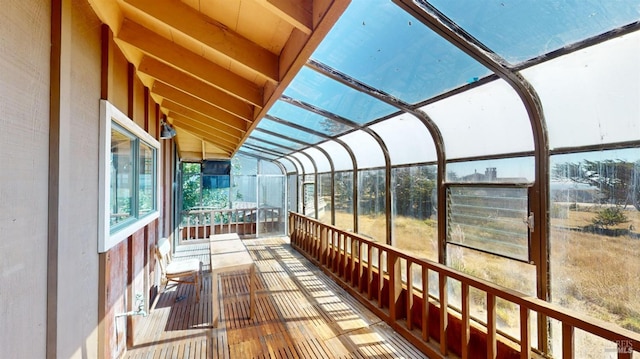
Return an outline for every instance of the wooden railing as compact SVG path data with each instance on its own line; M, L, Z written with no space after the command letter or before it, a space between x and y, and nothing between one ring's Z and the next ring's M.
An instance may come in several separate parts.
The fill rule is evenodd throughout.
M182 213L181 240L208 239L211 234L232 233L237 233L244 236L256 235L259 225L261 231L270 232L277 231L282 219L281 210L276 208L254 208L217 209L205 208L193 209Z
M573 358L577 356L574 344L574 331L579 329L611 342L612 347L618 358L632 358L633 352L640 350L640 335L612 324L573 312L559 306L471 276L440 264L415 257L391 246L373 241L296 213L289 213L289 232L292 246L302 253L396 330L429 356L443 358L452 353L465 359L486 349L486 358L532 358L531 316L540 314L561 322L562 348L562 358ZM496 302L498 298L519 306L519 317L520 339L515 339L515 343L502 338L496 326ZM486 323L472 321L470 311L470 288L486 294ZM454 310L450 308L447 286L449 280L459 281L461 285L460 309ZM431 298L428 294L430 272L437 274L439 291L437 296ZM414 271L420 273L419 278L414 278ZM406 278L403 282L403 272Z

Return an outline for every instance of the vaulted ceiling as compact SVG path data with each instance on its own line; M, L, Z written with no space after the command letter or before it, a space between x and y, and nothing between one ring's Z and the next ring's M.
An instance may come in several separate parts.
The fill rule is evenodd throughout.
M348 0L89 0L96 13L113 32L115 41L127 58L135 67L138 75L177 132L176 140L180 157L187 161L232 157L296 74L348 5Z

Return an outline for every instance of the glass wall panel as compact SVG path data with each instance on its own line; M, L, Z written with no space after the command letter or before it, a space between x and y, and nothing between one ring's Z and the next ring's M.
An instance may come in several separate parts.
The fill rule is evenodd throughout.
M613 323L640 334L640 230L640 148L629 149L557 155L552 156L550 160L551 201L550 262L552 301L575 311ZM611 349L611 343L604 345L593 340L577 339L592 353L605 353L607 348ZM585 353L577 352L575 357L587 357Z
M288 211L299 212L300 210L298 206L301 203L298 196L298 175L294 174L290 174L286 177L288 178L287 182L288 194L287 198L288 200Z
M520 157L516 158L510 158L449 163L447 166L446 181L454 183L514 183L518 184L533 183L535 178L535 165L533 157Z
M385 171L382 169L373 169L369 170L362 170L358 172L358 233L373 240L385 243L386 239L385 178Z
M392 165L412 164L437 161L437 156L434 143L430 133L426 127L419 119L412 115L407 114L403 114L370 126L383 140L389 152Z
M574 1L522 1L508 2L496 0L478 2L461 0L433 0L429 2L478 40L511 63L516 63L530 59L564 47L568 45L637 21L640 17L640 8L637 1L602 1L596 0Z
M272 107L268 113L269 115L310 129L314 131L322 133L328 136L335 136L351 129L351 126L341 123L318 114L279 100Z
M350 155L344 147L340 144L334 141L329 141L319 144L331 157L334 165L334 170L336 171L353 170L353 162Z
M391 2L385 1L353 0L311 57L316 60L332 67L369 85L410 103L417 103L488 75L488 70L463 52L436 34L410 15Z
M233 185L231 192L232 208L256 208L258 203L257 192L257 176L253 175L239 175L232 177Z
M353 171L335 172L335 196L334 205L336 221L335 226L344 230L354 232L354 224L353 183Z
M426 258L434 261L438 261L437 214L436 216L437 202L436 175L436 166L431 165L392 168L392 218L393 232L392 245L409 252L420 258Z
M523 75L530 81L541 98L546 119L551 149L557 148L604 144L628 141L637 141L640 137L640 72L640 31L631 33L549 61L522 71Z
M231 175L257 175L258 171L258 161L256 158L247 156L237 155L232 160Z
M257 233L261 236L270 235L280 235L285 233L284 222L285 224L285 207L284 176L260 175L258 177L259 189L258 193L259 197L259 217L260 226Z
M349 120L362 125L379 118L388 115L397 111L396 108L374 98L359 91L355 90L313 70L303 67L289 85L284 92L285 95L301 101Z
M327 172L331 171L331 167L326 155L318 149L312 147L303 151L313 158L317 168L317 172Z
M528 226L523 219L528 218L528 188L461 186L450 186L447 190L447 243L470 248L526 262L530 259L529 247Z
M182 172L182 210L186 211L192 208L201 206L201 195L202 191L201 188L202 184L201 179L201 167L200 163L195 163L181 162Z
M356 158L357 165L359 169L374 168L376 167L385 166L385 159L381 148L378 142L370 135L363 131L359 130L345 135L340 138L342 140L350 147Z
M534 151L533 138L530 121L521 100L512 88L502 80L497 80L430 104L422 108L433 120L441 131L446 150L447 158L451 159Z
M319 175L318 192L318 198L319 206L318 219L323 223L327 224L331 224L331 213L333 206L333 202L331 194L331 190L332 178L331 173L323 173Z

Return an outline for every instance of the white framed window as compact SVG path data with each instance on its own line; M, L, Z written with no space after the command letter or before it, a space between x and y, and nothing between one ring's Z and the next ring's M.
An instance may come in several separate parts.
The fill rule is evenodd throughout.
M160 143L114 106L105 100L100 100L100 116L101 126L100 130L99 217L98 252L105 252L154 220L159 217L159 205L160 191L159 184L160 166L159 157Z

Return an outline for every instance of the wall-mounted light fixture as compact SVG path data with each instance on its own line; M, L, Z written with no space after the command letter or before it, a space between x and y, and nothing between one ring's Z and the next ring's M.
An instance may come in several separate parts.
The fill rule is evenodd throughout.
M161 130L160 139L170 139L176 136L176 132L174 128L169 124L165 122L162 122L161 126Z

